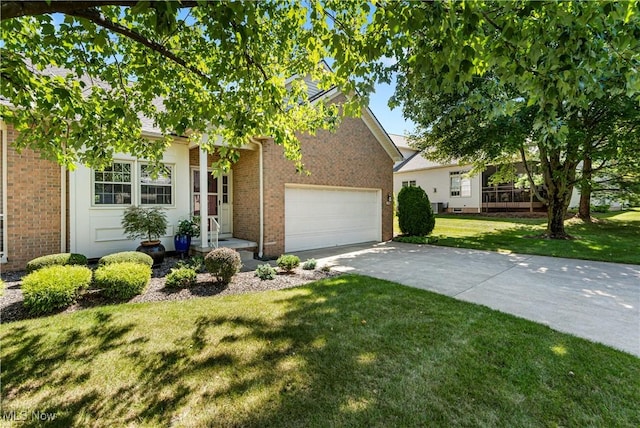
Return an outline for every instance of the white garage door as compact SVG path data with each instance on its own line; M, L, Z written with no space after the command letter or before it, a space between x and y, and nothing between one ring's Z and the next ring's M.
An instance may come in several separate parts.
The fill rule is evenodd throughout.
M343 188L335 187L305 187L288 185L285 189L285 251L289 252L381 240L381 194L379 190Z

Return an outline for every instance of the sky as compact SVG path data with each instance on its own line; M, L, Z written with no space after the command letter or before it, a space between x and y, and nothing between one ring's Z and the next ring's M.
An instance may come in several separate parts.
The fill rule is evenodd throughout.
M380 84L376 85L375 93L370 95L370 100L369 107L388 134L406 135L407 131L411 131L415 128L415 124L409 120L403 118L400 106L391 111L387 104L395 89L395 78L390 84Z

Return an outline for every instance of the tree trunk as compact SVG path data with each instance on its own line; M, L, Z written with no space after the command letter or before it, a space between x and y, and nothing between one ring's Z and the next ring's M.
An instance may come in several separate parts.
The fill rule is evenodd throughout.
M548 150L544 145L539 145L544 181L548 194L547 198L548 218L547 229L546 234L548 238L555 239L570 239L564 228L564 222L573 189L573 184L575 177L577 162L575 159L571 161L573 153L566 153L566 159L562 160L561 151L557 149Z
M592 159L586 154L583 160L582 177L580 188L580 198L578 216L580 219L586 222L591 222L591 214L590 210L591 202L592 185L591 181L592 177Z

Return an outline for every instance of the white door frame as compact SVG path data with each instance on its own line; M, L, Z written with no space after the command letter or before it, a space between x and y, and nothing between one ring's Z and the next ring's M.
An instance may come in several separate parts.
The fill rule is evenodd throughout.
M209 214L209 217L213 217L220 225L220 229L219 237L224 239L233 237L233 205L232 172L217 175L217 193L214 194L217 196L218 212L217 216ZM200 168L196 166L191 166L190 171L189 184L190 196L190 210L193 214L195 210L194 203L194 172L200 172ZM227 202L223 202L223 177L227 176L227 190L226 194L227 198ZM208 200L209 193L207 188L207 198L202 198L203 189L200 189L200 201ZM213 173L214 169L208 168L207 174Z

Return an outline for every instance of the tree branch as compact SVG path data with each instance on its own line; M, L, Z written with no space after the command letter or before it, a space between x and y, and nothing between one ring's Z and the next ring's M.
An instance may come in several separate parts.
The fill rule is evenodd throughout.
M123 26L118 23L108 20L96 9L85 9L70 12L69 15L84 18L102 27L131 39L145 46L178 64L204 79L210 81L210 77L194 66L187 64L187 62L172 52L164 46L147 38L131 29Z
M542 196L538 191L526 158L526 153L525 155L524 147L520 144L519 150L520 154L527 176L529 182L532 190L540 202L544 203L548 203L547 199Z

